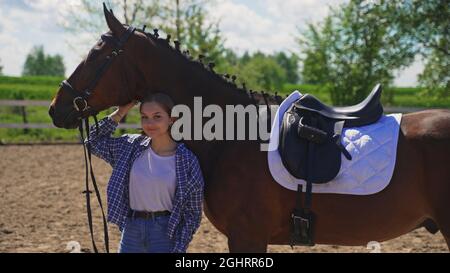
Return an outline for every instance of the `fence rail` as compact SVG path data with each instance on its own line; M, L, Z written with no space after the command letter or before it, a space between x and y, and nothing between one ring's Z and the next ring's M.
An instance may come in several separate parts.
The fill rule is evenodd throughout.
M0 106L17 106L21 107L21 111L23 122L21 123L0 123L0 128L21 129L48 129L57 128L53 124L45 123L29 123L27 120L27 115L25 107L30 106L49 106L52 101L40 100L0 100ZM385 113L406 113L424 110L430 108L412 107L384 107ZM138 129L142 127L138 124L134 124L120 123L118 128L125 129Z
M51 101L39 100L0 100L0 106L46 106L48 107L51 103Z
M0 106L5 106L20 107L23 123L0 123L0 128L19 129L53 129L57 127L50 123L29 123L28 121L26 109L27 106L43 106L48 107L51 103L51 101L43 100L0 100ZM138 129L142 127L138 124L128 124L121 122L118 127L120 129Z
M42 123L0 123L0 128L19 129L56 129L57 127L52 124ZM138 124L128 124L120 123L118 126L119 129L138 129L142 127Z

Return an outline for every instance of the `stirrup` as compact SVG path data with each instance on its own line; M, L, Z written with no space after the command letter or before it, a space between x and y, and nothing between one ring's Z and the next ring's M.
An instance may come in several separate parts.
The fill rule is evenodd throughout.
M310 211L304 209L300 211L296 210L291 214L292 221L291 244L291 248L295 245L304 246L315 246L314 239L314 233L313 235L314 227L314 214Z

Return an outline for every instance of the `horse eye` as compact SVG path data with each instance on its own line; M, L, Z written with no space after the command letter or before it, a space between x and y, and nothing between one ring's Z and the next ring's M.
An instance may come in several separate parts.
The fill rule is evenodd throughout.
M94 49L100 49L103 44L104 44L103 40L99 40L95 46L94 45Z

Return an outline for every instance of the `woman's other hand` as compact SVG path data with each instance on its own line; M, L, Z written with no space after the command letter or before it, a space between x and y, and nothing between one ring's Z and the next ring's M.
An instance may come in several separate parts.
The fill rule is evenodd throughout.
M118 107L118 109L113 112L110 116L116 123L119 123L123 118L138 102L137 100L133 100L133 101L129 103Z
M130 109L134 107L138 102L137 100L133 100L133 101L125 105L119 106L118 111L119 114L123 117L128 113Z

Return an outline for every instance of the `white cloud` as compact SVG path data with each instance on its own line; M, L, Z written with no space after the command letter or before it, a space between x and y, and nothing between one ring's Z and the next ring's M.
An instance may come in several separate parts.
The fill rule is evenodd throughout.
M0 2L0 57L3 68L3 73L9 75L20 75L27 55L34 45L44 45L44 49L47 54L59 54L63 56L66 69L66 74L70 74L77 65L81 59L79 50L75 50L69 46L69 42L73 44L77 40L84 39L84 42L88 40L87 36L84 32L76 35L70 33L66 33L56 21L62 20L61 15L64 15L64 10L72 7L64 1L60 0L39 0L37 1L26 0L22 1L8 1ZM78 46L77 49L82 48L86 53L94 42L91 37L92 43L88 45Z
M220 19L220 29L226 40L225 45L239 53L261 51L267 53L278 51L299 51L294 38L299 34L297 28L304 26L308 22L316 22L322 20L328 13L328 6L336 6L349 0L223 0L217 1L217 5L209 9L209 15L213 20ZM61 0L0 0L0 57L4 73L10 75L20 75L26 55L34 45L43 44L47 53L63 55L66 66L66 74L70 75L82 58L81 54L86 54L97 38L88 33L66 33L59 25L76 10L80 0L65 1ZM416 63L412 67L400 72L395 83L403 85L416 85L416 75L423 67L422 63ZM74 44L75 48L69 46L68 44ZM101 9L101 1L98 2Z
M221 18L220 28L227 40L225 45L234 49L241 53L247 50L251 52L258 51L262 51L268 53L278 51L297 51L298 49L294 38L298 35L298 28L308 22L320 21L328 13L328 5L336 6L338 4L344 2L344 0L323 0L317 1L309 0L305 1L291 0L278 1L272 0L263 0L252 4L258 6L254 10L248 2L235 0L226 0L221 2L210 10L211 18L216 19Z
M313 22L322 20L328 13L328 6L332 6L334 7L347 1L343 0L304 0L300 1L296 0L285 0L281 1L267 0L263 0L266 7L271 17L280 20L294 24L301 24L309 21Z
M226 1L222 1L210 11L211 17L220 19L220 28L226 39L226 46L236 50L241 53L246 50L253 51L259 50L265 52L272 52L278 46L275 44L286 42L286 37L280 32L274 33L274 22L269 19L264 17L242 4L237 4L230 0Z
M21 23L24 22L25 26L28 25L34 26L33 21L27 14L25 11L17 9L13 9L7 12L3 10L1 19L2 31L0 34L0 57L4 68L3 71L6 74L20 74L24 60L24 57L33 45L31 42L24 37L28 31Z

